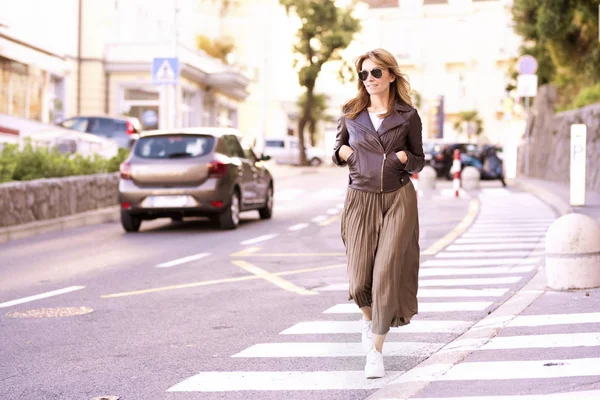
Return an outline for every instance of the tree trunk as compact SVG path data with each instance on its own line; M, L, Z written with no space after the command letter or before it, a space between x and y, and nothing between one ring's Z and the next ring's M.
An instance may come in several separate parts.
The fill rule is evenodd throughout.
M304 134L304 129L311 119L311 113L314 96L313 89L314 91L314 84L310 84L306 86L307 92L306 101L304 107L303 114L299 121L298 130L299 148L300 154L299 165L304 166L308 165L305 149Z
M316 147L316 127L317 125L315 120L313 119L311 119L309 125L309 132L310 144L312 147Z

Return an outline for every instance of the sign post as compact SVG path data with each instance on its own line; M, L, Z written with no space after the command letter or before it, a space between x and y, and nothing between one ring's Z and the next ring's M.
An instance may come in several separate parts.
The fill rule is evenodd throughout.
M571 127L570 158L570 204L573 206L585 206L586 182L586 133L587 129L585 124L573 124Z
M166 118L161 117L161 121L166 121L166 126L162 126L159 128L171 128L176 126L176 117L178 112L177 108L178 104L176 97L177 93L176 89L179 82L180 70L179 60L175 57L169 58L154 58L152 65L152 79L154 85L164 85L166 89L162 92L165 96L166 109L161 111L161 115L164 111ZM169 90L172 86L173 90Z
M520 97L525 97L526 115L526 133L525 156L525 175L529 176L530 144L530 97L535 97L537 92L538 79L536 73L538 65L536 60L533 56L525 55L519 58L517 67L519 74L517 84L517 92Z

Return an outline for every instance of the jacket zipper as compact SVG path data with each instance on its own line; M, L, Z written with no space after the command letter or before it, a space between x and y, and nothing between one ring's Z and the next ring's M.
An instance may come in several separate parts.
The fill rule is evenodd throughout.
M386 154L384 152L383 154L383 158L381 170L381 174L380 178L381 182L381 192L383 192L383 178L384 166L386 158Z

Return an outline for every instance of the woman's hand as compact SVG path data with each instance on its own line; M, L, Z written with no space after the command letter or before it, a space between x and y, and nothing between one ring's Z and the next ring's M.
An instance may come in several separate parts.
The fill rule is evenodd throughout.
M341 160L347 161L350 156L353 152L353 150L350 146L344 145L339 149L338 155L343 159Z
M399 160L404 164L406 164L408 160L408 156L406 152L402 150L402 151L397 152L396 154Z

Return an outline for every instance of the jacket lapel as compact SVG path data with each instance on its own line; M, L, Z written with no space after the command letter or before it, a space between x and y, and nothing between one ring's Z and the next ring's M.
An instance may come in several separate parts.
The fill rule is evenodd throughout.
M365 131L366 132L377 139L379 139L378 135L372 123L367 110L363 110L355 120L357 124L361 125L361 126Z
M403 117L397 110L383 120L381 125L379 129L379 134L381 135L401 125L407 120Z

